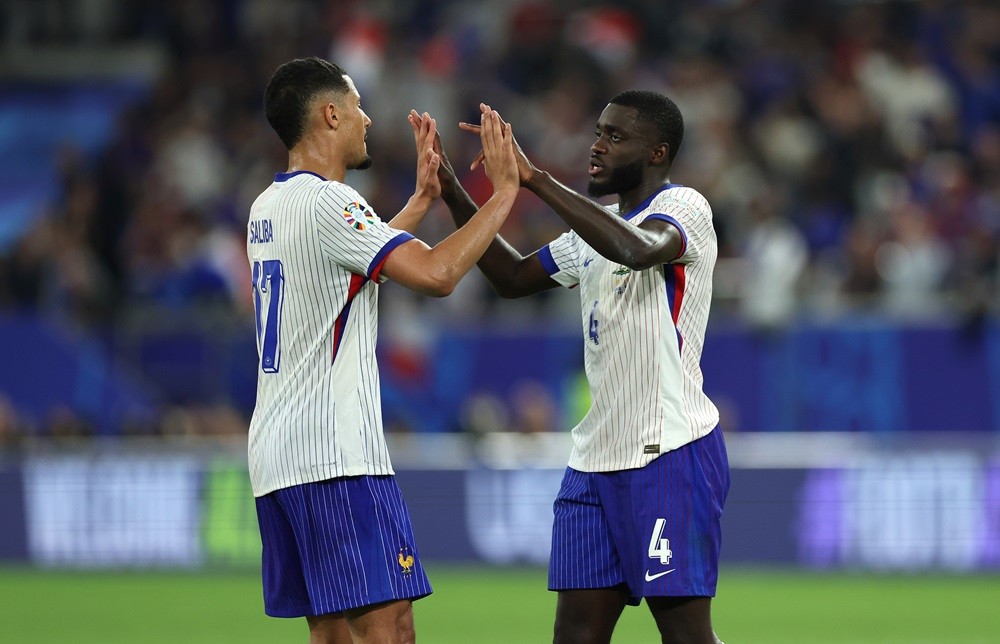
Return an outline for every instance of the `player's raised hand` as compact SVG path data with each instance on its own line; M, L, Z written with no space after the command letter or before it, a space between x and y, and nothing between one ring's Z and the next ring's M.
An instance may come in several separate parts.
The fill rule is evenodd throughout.
M515 155L517 162L520 184L523 186L529 183L537 169L530 161L517 142L515 137L513 144ZM481 126L464 122L460 122L459 127L466 131L479 134ZM481 149L470 165L470 169L473 170L484 161L484 154ZM481 103L480 110L489 109L489 106ZM498 114L501 124L507 125L505 121Z
M493 185L495 192L506 189L518 190L520 183L519 174L514 150L512 129L510 124L504 123L497 112L493 111L489 106L481 105L482 112L481 117L480 137L483 146L484 168L488 177Z
M441 195L441 185L438 173L441 162L441 157L434 149L434 143L437 138L436 121L426 111L423 115L419 115L412 109L407 117L413 129L417 151L417 182L415 195L428 198L433 201Z
M438 171L439 180L444 184L450 181L457 181L457 178L449 158L444 150L442 141L439 132L435 131L432 139L430 142L431 148L440 158L440 163ZM408 119L414 131L415 138L417 141L418 150L422 149L419 137L422 116L415 111L411 109Z

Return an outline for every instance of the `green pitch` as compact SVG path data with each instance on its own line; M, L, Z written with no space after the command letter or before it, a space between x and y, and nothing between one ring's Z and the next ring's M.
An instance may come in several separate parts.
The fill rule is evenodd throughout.
M712 607L717 632L729 644L779 644L783 643L846 644L884 643L907 644L985 644L1000 641L1000 578L993 576L882 576L723 569L718 596ZM258 577L249 573L134 573L48 572L0 568L0 642L13 644L62 642L111 644L121 642L204 644L287 642L307 642L305 620L280 620L263 617ZM453 568L429 564L435 594L415 604L418 641L428 644L525 644L549 642L556 595L545 590L545 572L539 569ZM651 617L643 606L626 609L616 633L616 644L658 643Z

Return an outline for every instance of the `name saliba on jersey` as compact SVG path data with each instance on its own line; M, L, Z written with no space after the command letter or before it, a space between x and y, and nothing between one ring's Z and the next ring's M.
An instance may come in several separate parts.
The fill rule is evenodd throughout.
M250 220L248 225L249 243L253 244L273 242L273 227L270 219L262 219L258 220Z

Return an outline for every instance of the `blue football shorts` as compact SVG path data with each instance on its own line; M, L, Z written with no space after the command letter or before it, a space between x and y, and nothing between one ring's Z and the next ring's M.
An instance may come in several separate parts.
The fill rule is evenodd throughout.
M431 593L431 587L416 551L410 518L394 476L358 476L338 478L281 489L255 499L262 542L262 573L265 613L276 618L323 615L393 600L421 598Z
M721 429L717 427L707 436L664 454L642 468L611 472L581 472L568 467L554 506L554 519L549 576L549 590L613 588L625 582L631 596L629 602L636 606L643 596L715 596L721 543L721 517L730 482L728 459Z

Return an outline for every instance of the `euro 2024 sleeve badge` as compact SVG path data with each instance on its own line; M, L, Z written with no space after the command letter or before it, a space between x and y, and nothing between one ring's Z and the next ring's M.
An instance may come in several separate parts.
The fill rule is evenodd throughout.
M346 204L342 213L345 219L352 228L359 232L363 232L370 224L374 223L375 219L374 214L368 206L359 202L356 201Z

